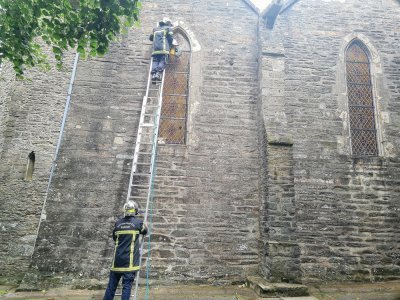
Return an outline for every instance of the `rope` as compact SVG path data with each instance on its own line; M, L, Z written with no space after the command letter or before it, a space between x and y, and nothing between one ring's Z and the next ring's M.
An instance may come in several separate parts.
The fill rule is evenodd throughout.
M156 114L155 119L156 123L154 127L154 131L153 133L154 139L153 143L154 158L153 165L152 176L150 180L150 190L149 205L148 216L149 214L148 231L149 229L148 238L147 258L146 265L146 287L145 300L149 300L149 294L150 290L149 285L149 276L151 265L151 238L152 228L153 214L154 200L153 202L154 196L154 190L155 176L157 167L157 146L158 140L157 142L159 126L161 115L161 107L156 113L158 116ZM161 93L160 97L162 97L163 85L164 81L165 71L163 73L162 83L160 87L160 93Z
M152 180L151 197L150 205L149 210L149 222L148 224L149 228L148 243L147 252L146 273L146 287L145 300L149 300L149 294L150 290L149 285L149 275L151 267L151 239L152 228L153 216L153 208L154 204L153 200L154 195L153 190L154 192L154 180ZM154 169L156 169L156 165L155 163Z
M146 210L144 220L145 223L150 214L150 220L148 224L148 249L146 267L146 294L145 299L148 299L149 293L149 278L148 280L150 269L150 246L151 234L153 211L154 185L154 181L156 170L157 147L158 139L158 132L161 114L162 96L165 73L164 69L162 80L159 89L158 96L159 102L159 106L155 114L155 122L153 132L152 158L151 164L152 168L151 173L152 175L150 179L149 186L149 195L148 200L146 206ZM143 248L144 242L144 237L141 242L140 251L140 257L139 270L137 273L135 287L134 296L134 300L137 300L137 295L139 280L140 270L142 259ZM149 76L148 85L150 84L150 74ZM153 64L153 58L150 63Z

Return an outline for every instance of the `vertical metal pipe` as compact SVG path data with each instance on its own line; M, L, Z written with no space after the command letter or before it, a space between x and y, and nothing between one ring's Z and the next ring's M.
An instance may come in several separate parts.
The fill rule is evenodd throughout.
M40 226L43 219L45 219L44 215L48 194L52 181L57 158L58 158L58 154L64 130L66 120L69 108L73 85L75 79L78 60L79 60L79 55L78 51L75 55L75 58L74 62L71 76L68 90L67 95L65 108L60 130L57 144L54 157L52 162L49 179L47 187L40 217L39 222L37 229L35 242L34 247L35 249L37 243ZM33 257L33 252L32 255Z

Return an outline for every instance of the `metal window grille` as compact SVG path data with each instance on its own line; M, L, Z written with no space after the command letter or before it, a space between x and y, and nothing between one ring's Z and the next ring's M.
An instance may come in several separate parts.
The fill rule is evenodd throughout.
M351 139L352 151L352 155L357 157L374 156L378 156L377 135L375 120L375 110L374 103L370 70L370 62L367 54L368 50L360 41L354 41L348 48L346 54L346 69L347 79L348 101Z
M186 144L187 118L187 108L189 88L190 60L191 54L189 42L179 33L175 33L174 37L177 41L179 45L179 55L170 55L166 70L164 82L163 99L160 122L159 135L160 140L161 140L167 144Z

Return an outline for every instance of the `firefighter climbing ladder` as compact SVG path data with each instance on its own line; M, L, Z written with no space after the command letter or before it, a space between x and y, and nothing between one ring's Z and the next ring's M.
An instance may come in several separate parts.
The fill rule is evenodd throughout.
M146 204L144 219L144 223L147 223L149 213L149 209L152 203L153 189L155 173L155 168L157 149L158 130L159 126L162 102L162 95L165 73L163 72L161 81L152 82L151 73L153 59L151 59L150 69L148 76L146 93L143 99L139 124L136 140L136 144L133 157L128 191L126 200L132 200L138 203L143 207L144 201ZM140 269L136 275L134 293L130 296L137 300L137 293L140 276ZM140 265L141 267L144 241L142 238L140 253ZM149 229L149 239L151 233Z

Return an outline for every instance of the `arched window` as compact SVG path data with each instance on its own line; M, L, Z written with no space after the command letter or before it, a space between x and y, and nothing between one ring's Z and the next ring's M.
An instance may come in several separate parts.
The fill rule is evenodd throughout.
M159 131L159 137L165 144L186 144L187 118L187 111L189 88L190 63L191 53L190 45L187 38L179 31L174 31L174 38L180 46L178 46L179 52L175 55L170 55L166 69L163 93L163 100Z
M375 109L371 76L370 62L368 54L369 52L363 43L358 40L354 40L350 44L346 52L346 63L347 85L348 102L350 126L351 142L352 155L356 157L378 156L378 152L377 133L375 115Z

